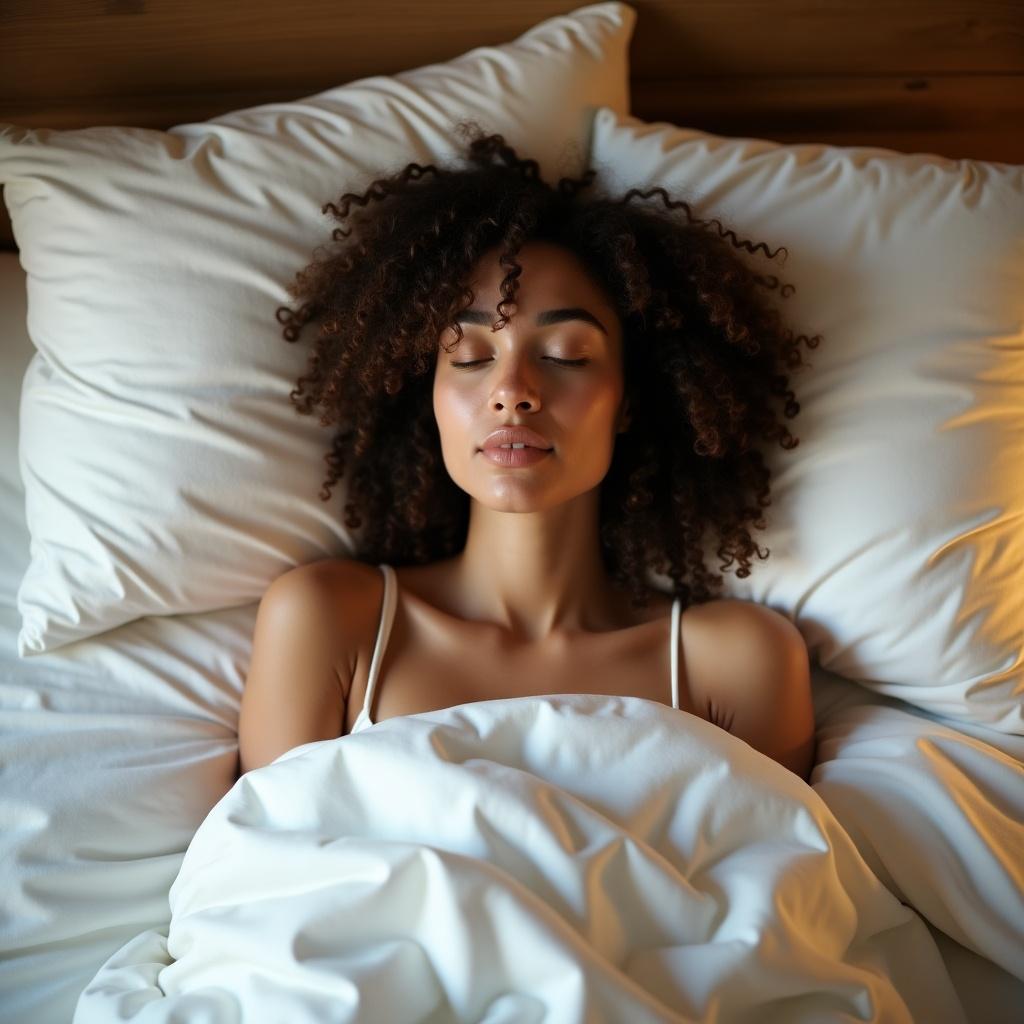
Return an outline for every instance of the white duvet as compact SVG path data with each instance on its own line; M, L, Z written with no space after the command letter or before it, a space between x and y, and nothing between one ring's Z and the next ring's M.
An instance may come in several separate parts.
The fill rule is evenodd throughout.
M879 881L828 807L808 784L739 740L694 716L640 698L559 695L489 701L381 722L364 732L296 748L237 781L196 831L170 892L170 928L143 932L109 958L79 998L73 1024L144 1022L506 1022L809 1021L960 1022L966 1018L926 923Z

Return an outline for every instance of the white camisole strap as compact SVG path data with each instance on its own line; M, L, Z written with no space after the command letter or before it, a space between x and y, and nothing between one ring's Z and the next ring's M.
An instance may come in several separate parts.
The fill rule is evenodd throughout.
M384 654L391 630L397 604L397 581L393 567L383 562L379 567L384 575L384 589L380 622L370 666L363 706L350 732L354 733L373 724L369 714ZM672 605L670 634L671 694L673 709L679 709L679 681L678 677L679 635L681 616L680 598L676 597Z
M397 604L397 583L393 567L385 563L380 563L380 568L384 576L384 588L380 621L370 666L363 706L351 732L354 733L373 724L369 714L380 669L392 626Z

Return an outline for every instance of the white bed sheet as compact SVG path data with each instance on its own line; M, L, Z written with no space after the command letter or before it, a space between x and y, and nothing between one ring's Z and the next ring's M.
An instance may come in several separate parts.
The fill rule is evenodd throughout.
M0 930L0 1022L43 1024L71 1021L80 994L104 963L134 937L151 930L166 933L171 918L168 894L193 834L235 781L237 716L256 605L199 615L143 620L56 653L22 660L16 654L15 591L29 555L15 455L18 385L32 347L8 330L0 385L0 854L4 899ZM861 856L891 891L925 918L969 1020L997 1024L1019 1020L1024 1010L1024 888L1020 881L1024 857L1024 739L943 720L865 690L814 668L820 758L811 783L854 841ZM0 278L9 293L13 256L1 254Z

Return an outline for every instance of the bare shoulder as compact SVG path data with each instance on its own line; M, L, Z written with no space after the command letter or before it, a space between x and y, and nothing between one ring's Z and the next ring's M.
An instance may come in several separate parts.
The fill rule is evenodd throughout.
M808 653L802 634L793 622L781 613L759 603L725 598L689 608L692 618L683 640L693 645L687 656L691 699L703 717L738 737L806 779L813 765L814 724Z
M768 676L772 668L780 670L801 655L806 656L806 647L798 628L783 614L759 603L735 599L717 599L688 607L683 618L681 644L684 653L691 700L703 716L721 725L726 716L723 708L742 690L749 691Z
M717 643L730 641L739 643L792 642L803 642L802 634L793 622L783 614L767 606L755 602L736 599L717 599L689 607L686 611L702 629L713 635Z
M250 664L242 696L238 727L240 772L244 772L269 763L285 751L308 742L336 737L342 733L358 640L365 628L365 596L372 584L373 568L345 559L328 559L296 567L278 576L265 591L257 613Z
M353 559L335 557L296 566L275 579L268 589L261 604L261 614L282 620L284 628L302 634L308 643L315 643L336 665L346 698L356 657L367 622L374 617L382 595L383 577L377 568Z
M329 614L348 607L354 609L362 606L369 592L382 587L382 577L379 570L360 561L342 557L334 557L299 565L287 571L273 581L267 592L272 599L303 604L330 601Z
M367 578L373 573L380 574L374 568L356 560L343 557L331 557L295 566L278 577L272 582L271 587L287 591L305 592L318 589L322 590L341 585L354 583Z

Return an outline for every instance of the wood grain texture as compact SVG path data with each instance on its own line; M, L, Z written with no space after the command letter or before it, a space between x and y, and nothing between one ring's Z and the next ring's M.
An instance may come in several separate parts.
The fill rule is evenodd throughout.
M416 5L400 0L378 0L372 5L343 0L135 0L6 0L0 6L3 60L0 64L0 103L19 96L36 102L78 98L86 108L93 97L317 89L370 74L385 74L457 56L473 46L505 43L543 19L583 5L552 0L519 0L515 4L461 0ZM1018 0L659 0L630 4L638 14L631 56L637 78L718 75L922 75L1024 72L1024 11Z
M631 3L638 17L630 52L634 115L718 134L837 145L872 145L902 151L1024 163L1024 4L1019 0L658 0ZM53 129L109 124L164 128L271 101L298 99L341 83L452 59L474 47L506 43L547 17L574 10L583 3L523 0L515 4L458 0L420 5L388 0L368 4L336 0L0 0L0 120ZM13 246L5 207L0 218L0 245Z
M662 121L723 136L762 138L784 143L820 143L842 146L877 146L904 152L927 152L954 159L969 158L1024 164L1024 75L996 74L959 77L847 76L708 77L658 81L632 80L632 114L646 121Z

